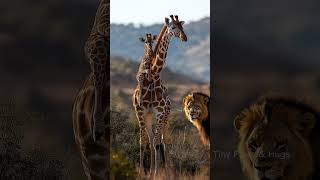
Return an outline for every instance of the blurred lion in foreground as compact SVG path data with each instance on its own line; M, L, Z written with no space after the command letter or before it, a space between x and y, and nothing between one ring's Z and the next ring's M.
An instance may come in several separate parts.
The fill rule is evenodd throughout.
M192 92L192 93L186 96L183 100L183 107L185 114L187 118L197 129L199 133L201 140L204 145L210 146L210 119L209 104L210 98L208 95L198 92Z
M297 98L277 95L266 95L260 99L250 107L242 111L234 120L234 125L238 132L240 137L240 141L238 145L238 149L241 163L245 174L252 180L300 180L319 179L319 145L318 141L319 133L319 113L313 106Z

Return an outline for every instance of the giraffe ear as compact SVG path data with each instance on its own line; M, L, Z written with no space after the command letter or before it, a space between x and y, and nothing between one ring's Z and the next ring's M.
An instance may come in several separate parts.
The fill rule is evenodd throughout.
M165 23L168 27L169 25L169 18L165 18Z
M153 35L153 40L156 40L157 39L157 35Z
M141 37L138 39L142 42L145 42L145 39Z
M180 21L181 26L186 22L184 21Z

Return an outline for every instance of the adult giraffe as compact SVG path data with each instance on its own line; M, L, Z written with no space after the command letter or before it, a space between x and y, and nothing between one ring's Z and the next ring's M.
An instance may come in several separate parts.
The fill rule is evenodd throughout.
M73 125L75 141L79 149L84 170L86 175L89 180L105 180L109 179L110 169L110 163L109 156L110 150L109 131L107 126L109 120L107 119L109 111L109 85L110 77L108 73L109 71L110 47L110 39L109 35L110 29L110 15L109 11L110 7L110 0L101 0L97 11L93 27L89 37L85 45L85 52L91 66L92 71L86 80L83 86L80 90L75 100L73 107Z
M183 41L187 41L187 37L183 30L184 21L179 21L178 16L170 15L171 23L168 18L165 18L165 24L160 33L157 44L154 51L156 55L152 62L151 71L151 81L144 81L141 92L142 96L140 104L139 101L139 87L138 85L133 95L133 104L139 124L140 130L140 167L139 172L142 173L144 152L148 143L150 144L151 154L151 174L154 168L154 176L156 176L158 169L159 171L161 157L165 165L163 137L163 127L166 125L168 117L170 113L170 107L171 103L167 92L167 88L163 85L160 74L164 66L170 41L172 37L178 37ZM155 129L151 128L153 124L152 115L155 115L156 120L155 125Z

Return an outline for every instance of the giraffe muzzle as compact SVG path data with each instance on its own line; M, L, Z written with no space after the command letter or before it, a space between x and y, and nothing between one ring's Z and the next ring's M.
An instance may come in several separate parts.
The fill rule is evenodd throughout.
M188 41L187 40L187 36L185 34L181 34L183 35L180 35L180 39L184 42Z

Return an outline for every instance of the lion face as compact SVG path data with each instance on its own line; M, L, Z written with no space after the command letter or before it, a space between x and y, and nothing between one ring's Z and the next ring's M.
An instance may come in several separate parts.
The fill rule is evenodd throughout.
M208 117L208 107L209 97L206 95L199 93L192 93L184 98L184 108L185 114L187 118L191 123L195 124L202 123L200 122Z
M249 136L245 143L249 158L253 166L255 175L259 180L276 180L274 179L280 180L285 174L286 169L288 168L291 162L291 159L294 154L293 150L295 146L299 142L295 142L294 136L283 124L279 123L273 124L271 123L266 125L262 124L257 125ZM267 133L271 131L273 133Z
M315 115L304 108L296 107L281 103L273 104L266 103L260 104L256 104L245 110L235 119L234 124L240 135L239 149L240 160L244 171L251 180L282 180L307 179L312 173L313 166L312 157L312 152L309 140L309 136L316 120Z

